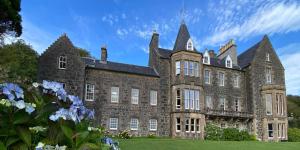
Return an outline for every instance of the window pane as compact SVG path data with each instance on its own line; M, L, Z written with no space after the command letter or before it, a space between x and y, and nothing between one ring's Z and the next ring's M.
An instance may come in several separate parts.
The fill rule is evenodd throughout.
M206 108L208 109L212 109L212 103L211 96L206 96Z
M155 119L150 119L149 123L150 129L150 131L156 131L157 129L157 120Z
M131 130L138 130L138 119L134 118L132 118L131 121L130 126Z
M87 101L93 101L94 99L94 85L90 84L86 84L86 92L85 95L86 93L85 98Z
M209 70L205 70L204 73L204 79L206 84L210 84L210 71Z
M157 105L157 91L152 91L154 90L150 91L150 105Z
M119 101L119 87L111 87L111 102L118 103Z
M190 90L186 89L184 91L184 97L185 103L184 106L185 104L185 109L189 109L189 91Z
M193 95L195 94L194 91L195 90L189 90L190 98L189 96L190 100L190 109L194 109L195 96Z
M195 92L195 104L196 110L200 110L200 101L199 96L200 98L200 93L197 89Z
M198 62L194 62L195 74L196 77L199 77L199 63Z
M177 89L176 92L176 109L180 109L181 107L181 98L180 89Z
M117 130L118 126L118 118L110 118L109 128L112 130Z
M139 94L139 89L132 89L131 92L131 100L132 104L138 104Z
M180 73L180 61L176 61L176 75L179 75Z
M272 115L272 95L271 94L267 94L265 95L266 103L266 114L268 115Z
M189 71L188 68L189 68L188 65L189 67L188 61L184 61L184 73L185 75L189 75Z

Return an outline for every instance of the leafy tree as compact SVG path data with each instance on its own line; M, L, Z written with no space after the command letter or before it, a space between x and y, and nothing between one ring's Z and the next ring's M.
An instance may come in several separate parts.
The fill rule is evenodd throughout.
M38 56L37 52L32 49L30 45L27 45L24 41L20 40L17 41L17 42L0 47L0 57L1 55L0 64L0 83L7 82L13 82L22 84L26 84L31 83L31 82L36 80L38 58Z
M13 36L18 37L22 34L22 30L21 21L22 21L21 16L19 13L21 9L20 6L21 1L19 0L0 0L0 36L3 41L3 38L4 34L8 34Z
M77 47L76 47L79 51L80 56L83 57L91 57L90 52L85 49Z

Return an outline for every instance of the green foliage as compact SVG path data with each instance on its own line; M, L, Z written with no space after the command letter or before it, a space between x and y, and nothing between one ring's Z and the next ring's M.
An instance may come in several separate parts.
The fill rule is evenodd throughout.
M80 56L83 57L91 57L90 52L85 49L77 47L76 48L78 49L79 53Z
M250 141L255 140L255 136L254 135L250 135L247 131L241 131L235 128L227 128L223 129L215 125L211 124L207 124L205 128L205 138L206 140L223 141Z
M287 102L288 114L290 117L292 113L294 118L299 118L300 116L300 96L298 96L288 95L287 98Z
M36 105L35 111L29 115L24 109L18 109L15 107L9 107L3 104L0 104L0 150L5 149L33 149L41 142L47 145L54 145L66 146L71 149L101 149L101 138L103 137L103 133L104 129L100 128L90 127L91 123L86 120L80 121L82 122L76 124L72 121L66 120L61 119L56 122L49 120L49 116L59 109L63 105L68 105L68 103L59 100L53 95L46 94L42 94L42 90L31 87L30 86L26 92L25 90L25 101L31 103L35 103ZM0 94L0 100L6 97Z
M125 131L120 131L122 132L118 133L117 137L123 139L129 139L133 136L130 135L128 130L123 130Z
M152 133L151 133L147 135L147 138L156 138L156 135Z
M288 141L293 142L300 142L300 129L296 128L288 128Z
M20 0L0 0L0 37L3 37L4 34L8 34L18 37L22 34L22 30L21 21L22 21L21 16L19 13L21 9L20 4L21 3Z
M38 60L38 56L37 52L32 49L30 45L25 44L22 40L18 40L17 42L0 47L0 57L1 55L0 64L0 83L7 82L12 82L22 84L29 84L34 81L36 80L37 68Z

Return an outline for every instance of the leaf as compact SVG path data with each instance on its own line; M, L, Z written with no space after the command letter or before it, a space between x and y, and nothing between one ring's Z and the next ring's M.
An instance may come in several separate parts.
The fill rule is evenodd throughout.
M6 150L6 146L0 141L0 150Z
M14 122L13 123L14 125L28 123L26 122L30 121L30 116L26 113L23 111L18 111L18 112L14 114Z
M65 125L61 125L61 128L64 134L68 139L72 141L73 132L72 129Z
M17 127L17 130L20 137L29 147L31 144L31 134L29 130L29 129L22 127Z
M12 144L13 144L21 139L17 137L9 137L6 143L7 148L8 147Z
M91 143L84 143L77 149L81 150L90 149L96 149L94 150L98 149L101 149L101 147L95 144Z
M89 134L89 132L87 131L82 131L84 132L80 132L76 134L76 146L78 146L84 141L85 141Z

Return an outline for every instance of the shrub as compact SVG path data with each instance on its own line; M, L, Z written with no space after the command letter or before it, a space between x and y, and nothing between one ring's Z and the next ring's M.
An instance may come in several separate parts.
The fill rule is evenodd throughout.
M288 128L288 141L293 142L300 142L300 129L296 128Z
M121 131L118 135L117 134L118 138L126 139L129 139L133 136L130 135L128 130L123 130L125 131Z
M152 133L149 133L147 136L147 138L156 138L156 135Z
M235 128L227 128L223 129L217 126L212 124L208 124L205 128L205 139L208 140L216 140L233 141L249 141L256 140L255 136L253 135L251 135L246 131L245 130L241 131Z

